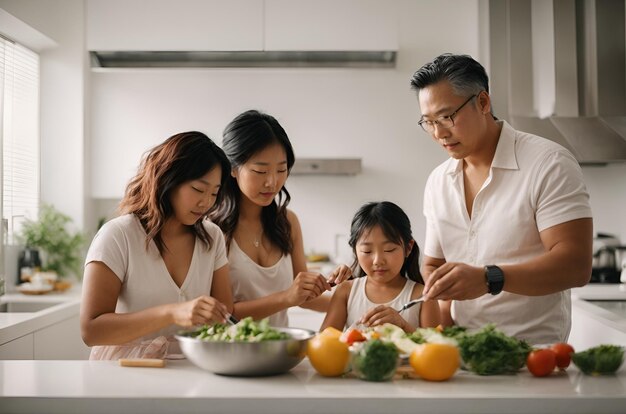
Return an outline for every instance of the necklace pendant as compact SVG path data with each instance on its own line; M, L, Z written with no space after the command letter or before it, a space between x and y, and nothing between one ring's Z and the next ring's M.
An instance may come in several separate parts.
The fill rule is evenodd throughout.
M255 238L254 243L255 248L258 248L259 246L259 240L256 240Z

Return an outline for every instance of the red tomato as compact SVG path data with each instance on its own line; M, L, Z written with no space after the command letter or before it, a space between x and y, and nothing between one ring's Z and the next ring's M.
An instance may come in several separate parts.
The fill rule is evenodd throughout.
M556 367L556 353L551 349L538 349L529 353L526 363L529 370L534 376L541 377L546 376L553 372Z
M567 368L570 364L571 360L571 355L575 352L574 348L570 345L566 343L556 343L551 346L551 349L555 352L556 356L556 367L563 369Z
M355 329L352 329L346 333L344 341L349 345L351 345L355 342L359 342L367 340L366 339L366 338L359 330Z

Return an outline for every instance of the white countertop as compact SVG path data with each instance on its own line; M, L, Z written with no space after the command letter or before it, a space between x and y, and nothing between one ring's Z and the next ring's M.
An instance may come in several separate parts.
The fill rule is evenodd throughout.
M572 289L572 306L576 308L597 321L616 330L626 334L626 318L619 314L615 313L589 302L596 300L607 301L611 300L620 301L626 301L626 284L590 284L583 287Z
M525 369L516 375L483 377L460 371L448 382L429 382L418 379L398 379L390 382L376 383L350 378L325 378L316 374L306 359L288 374L271 377L241 378L219 376L201 370L187 361L169 361L165 368L128 368L111 361L0 361L0 412L35 412L58 413L76 412L107 413L129 412L142 413L194 412L213 413L414 413L466 413L470 412L493 413L623 413L626 406L626 371L623 366L617 375L597 377L584 376L574 367L546 378L534 378Z
M325 378L317 375L306 359L288 374L262 378L239 378L218 376L201 370L187 361L169 361L164 369L120 367L115 361L0 361L0 412L26 413L30 412L63 413L71 412L114 413L132 412L139 413L195 412L210 413L359 413L466 413L470 412L493 413L626 413L626 365L615 376L593 377L584 376L573 366L566 371L546 378L534 378L525 370L514 376L495 376L483 377L460 371L448 382L434 383L416 379L400 379L385 383L372 383L350 378ZM25 299L36 301L48 300L64 302L39 312L0 315L0 339L44 322L46 318L58 318L68 312L78 312L81 287L75 287L71 292ZM590 285L572 291L572 304L578 309L626 330L626 323L607 311L588 303L584 299L626 300L626 285ZM1 300L13 300L14 296L6 295Z
M80 306L81 285L76 284L66 292L53 292L42 295L25 295L19 292L11 293L0 296L0 303L13 302L47 302L54 303L54 306L35 312L0 312L0 345L37 330L68 318L78 314Z
M626 284L589 284L579 288L575 288L571 290L572 298L595 300L626 300Z

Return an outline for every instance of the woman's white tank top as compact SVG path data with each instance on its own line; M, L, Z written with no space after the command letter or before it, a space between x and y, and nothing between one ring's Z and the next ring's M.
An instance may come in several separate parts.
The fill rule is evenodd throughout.
M370 301L366 294L365 288L367 279L367 275L363 277L355 278L352 285L347 304L347 316L345 328L349 327L356 323L367 311L381 304ZM407 279L405 285L399 294L392 300L383 304L397 310L410 301L415 282ZM420 312L421 304L417 304L412 307L402 312L401 315L407 322L416 327L420 326Z
M269 267L260 266L241 250L234 238L231 241L228 254L229 272L234 301L236 302L255 299L269 295L289 288L293 282L293 272L292 259L290 255L285 255L280 258L277 263ZM280 327L288 327L288 321L287 311L283 310L269 317L269 322L271 326Z

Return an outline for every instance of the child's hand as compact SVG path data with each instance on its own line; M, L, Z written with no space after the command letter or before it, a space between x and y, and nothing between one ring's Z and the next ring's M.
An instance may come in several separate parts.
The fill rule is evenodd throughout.
M408 324L404 318L393 308L383 305L379 305L367 311L362 317L359 322L367 326L377 326L386 323L390 323L402 328L406 331L408 327Z
M346 264L342 264L336 267L327 280L329 284L333 284L337 285L347 280L352 276L352 272L349 266L345 265Z

